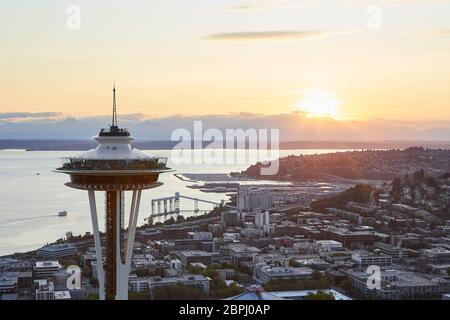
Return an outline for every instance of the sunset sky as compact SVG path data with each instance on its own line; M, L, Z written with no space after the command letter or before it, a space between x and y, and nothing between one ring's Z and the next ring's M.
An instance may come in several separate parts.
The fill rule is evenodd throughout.
M112 81L117 82L119 111L123 114L141 113L146 117L164 117L177 114L188 115L222 114L238 112L258 113L266 115L285 113L300 110L315 115L330 115L337 119L402 121L406 123L429 121L439 123L450 121L450 1L416 0L277 1L273 0L142 0L124 1L102 0L44 0L2 0L0 4L0 113L23 112L55 112L78 117L110 114ZM81 30L67 29L67 7L73 3L81 8ZM381 10L381 29L367 29L368 6L375 3Z

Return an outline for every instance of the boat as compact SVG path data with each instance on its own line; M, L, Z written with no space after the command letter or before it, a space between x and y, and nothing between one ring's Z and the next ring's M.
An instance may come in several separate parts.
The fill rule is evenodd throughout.
M63 216L67 216L68 212L64 210L65 211L60 211L58 214L58 216L63 217Z

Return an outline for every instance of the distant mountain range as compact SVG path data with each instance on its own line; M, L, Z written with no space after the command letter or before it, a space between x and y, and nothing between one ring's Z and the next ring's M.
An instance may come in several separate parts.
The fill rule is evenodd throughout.
M288 142L280 142L280 150L311 149L402 149L410 147L419 146L436 149L450 149L450 142L430 141L380 141L376 142L372 141L292 141ZM0 150L11 149L16 149L32 151L56 151L60 150L69 151L83 151L93 148L97 145L95 141L91 139L62 139L58 140L52 139L41 139L37 140L25 139L0 139ZM179 142L166 140L164 141L136 140L134 146L142 150L170 150ZM203 142L203 146L207 145L211 142Z
M248 113L221 114L215 115L189 116L177 115L157 118L139 114L119 115L119 126L128 128L134 136L144 141L170 141L175 129L185 129L193 135L194 121L201 121L203 132L211 128L218 129L224 134L226 129L279 129L281 141L313 141L315 145L324 141L347 141L354 143L361 141L450 141L450 120L408 123L403 121L367 120L338 120L327 117L310 117L306 114L299 112L292 112L279 114L267 115ZM38 139L42 140L55 139L84 140L96 135L100 128L108 126L111 119L107 116L76 118L62 114L49 112L33 113L18 112L14 113L0 113L0 139ZM285 146L291 148L299 148L298 142ZM197 137L193 140L202 140Z

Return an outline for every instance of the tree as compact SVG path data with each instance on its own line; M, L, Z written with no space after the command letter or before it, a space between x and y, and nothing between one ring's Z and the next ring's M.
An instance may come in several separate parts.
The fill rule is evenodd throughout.
M306 298L306 300L335 300L335 296L331 293L327 293L322 291L318 291L317 293L309 293Z
M314 280L318 280L322 279L322 275L321 272L317 271L319 270L314 270L312 275L312 279Z
M99 294L97 293L89 293L86 298L88 300L99 300Z
M311 210L318 212L325 212L326 209L331 207L336 208L344 209L348 202L352 201L360 203L369 203L371 195L374 190L372 186L367 184L359 184L342 192L336 196L331 197L317 200L311 203Z
M217 275L211 279L211 297L215 299L221 299L233 296L240 294L244 292L244 289L235 283L233 283L229 286L227 286L226 282L223 280Z
M129 292L128 297L129 300L151 300L151 294L148 292L141 292L135 293L133 292Z
M191 264L187 267L187 271L188 269L189 273L194 274L203 274L205 270L203 270L205 269L199 266L195 266Z
M393 180L392 185L392 195L395 201L397 201L400 199L401 191L402 193L401 179L399 178L397 178Z

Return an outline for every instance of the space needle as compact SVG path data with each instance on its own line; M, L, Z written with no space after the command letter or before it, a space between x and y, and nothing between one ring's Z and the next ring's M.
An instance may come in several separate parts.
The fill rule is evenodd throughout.
M160 174L172 170L166 167L167 159L155 156L150 156L138 150L131 145L133 138L128 130L118 127L116 104L116 90L114 85L113 92L113 107L112 122L109 128L101 130L94 139L99 143L97 147L73 157L64 158L62 166L54 171L70 175L70 181L65 184L69 187L88 191L96 255L100 300L126 300L128 296L128 282L137 222L142 190L158 187L162 185L158 180ZM105 230L106 238L105 245L105 263L103 259L95 195L96 191L105 193L105 215L106 225ZM125 195L127 191L132 192L128 226L125 230Z

